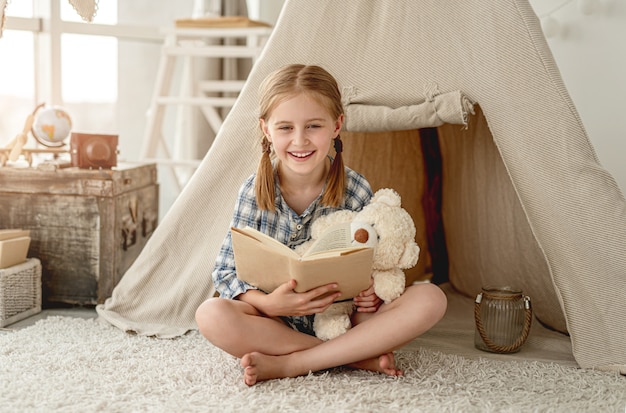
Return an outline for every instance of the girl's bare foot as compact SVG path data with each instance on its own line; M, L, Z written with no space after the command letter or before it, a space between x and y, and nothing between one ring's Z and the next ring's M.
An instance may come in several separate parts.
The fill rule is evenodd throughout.
M291 373L281 366L289 364L282 362L285 356L271 356L256 352L245 354L241 359L240 364L244 369L244 383L249 386L251 386L259 382L271 379L290 377L294 377L298 375L297 373Z
M383 354L378 357L354 363L348 365L348 367L365 370L377 372L391 376L403 376L403 371L396 368L394 355L391 351L390 353Z
M290 365L285 358L289 356L271 356L256 352L252 352L243 356L240 363L244 370L244 382L248 387L265 380L290 377L295 377L304 373L298 371L294 369L290 370L286 367ZM350 364L348 367L377 372L391 376L403 376L403 371L396 368L394 355L391 351L378 357Z

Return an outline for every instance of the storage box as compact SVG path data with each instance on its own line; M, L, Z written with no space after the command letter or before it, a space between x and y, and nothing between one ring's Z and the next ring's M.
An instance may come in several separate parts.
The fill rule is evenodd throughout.
M28 231L0 230L0 269L3 269L25 262L31 239L28 235Z
M14 323L41 311L42 299L41 277L42 271L40 260L36 258L31 258L20 264L0 270L0 328Z
M45 170L34 168L0 167L0 228L21 228L30 231L31 242L29 256L40 258L42 266L42 287L44 308L48 303L59 302L84 305L103 303L140 252L155 228L158 220L158 190L156 164L121 164L112 169L81 169L74 167Z

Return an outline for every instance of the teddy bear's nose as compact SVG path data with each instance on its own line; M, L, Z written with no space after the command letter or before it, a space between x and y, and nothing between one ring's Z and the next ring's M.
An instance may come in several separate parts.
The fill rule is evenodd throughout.
M354 238L358 243L364 244L368 241L369 237L368 231L366 229L360 228L355 231Z

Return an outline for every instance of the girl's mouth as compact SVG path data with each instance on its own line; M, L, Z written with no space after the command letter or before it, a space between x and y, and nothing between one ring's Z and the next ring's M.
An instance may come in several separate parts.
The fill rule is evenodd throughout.
M289 152L289 153L291 156L300 160L303 160L308 158L315 152L313 151L308 151L306 152Z

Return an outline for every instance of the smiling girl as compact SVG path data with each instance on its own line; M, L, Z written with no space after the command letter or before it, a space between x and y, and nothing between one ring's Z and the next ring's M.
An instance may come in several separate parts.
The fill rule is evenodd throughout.
M394 376L403 375L396 365L393 352L430 328L442 318L446 308L446 297L434 284L420 284L408 287L398 299L386 305L375 295L372 285L354 299L353 328L341 336L325 342L314 336L312 317L328 308L338 297L340 293L325 294L336 289L336 284L328 284L303 293L295 293L295 280L291 280L270 293L263 292L237 278L230 230L221 247L212 276L214 285L221 297L206 300L196 311L196 320L201 333L214 345L239 358L244 369L244 381L248 386L267 379L299 376L310 372L343 365L375 371ZM257 172L245 181L239 191L231 226L236 227L250 226L293 248L309 239L311 224L319 217L341 209L360 211L372 197L370 185L364 177L343 165L340 132L344 119L341 96L336 80L321 67L294 64L283 67L268 76L261 86L260 121L263 155ZM334 160L328 154L332 144L336 153Z

